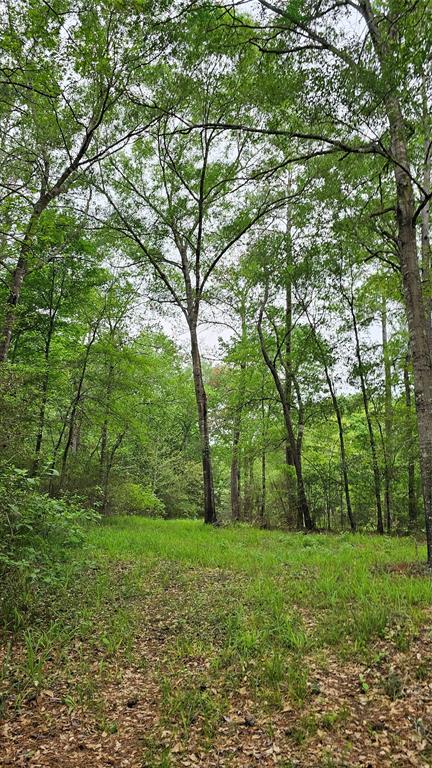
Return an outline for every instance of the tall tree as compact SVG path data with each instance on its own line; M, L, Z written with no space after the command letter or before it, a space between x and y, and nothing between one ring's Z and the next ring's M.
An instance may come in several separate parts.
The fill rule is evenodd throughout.
M207 523L216 521L210 441L207 396L203 374L198 332L201 309L222 259L228 255L254 225L284 203L285 195L271 193L268 188L256 189L254 169L257 158L253 148L245 142L221 143L222 130L205 128L198 134L192 133L183 135L171 130L169 120L161 125L154 139L156 154L151 162L152 143L140 142L131 161L127 156L122 163L113 165L115 193L111 192L107 181L103 181L103 190L115 214L113 225L135 248L150 266L164 294L161 300L171 302L181 310L189 331L192 362L202 453L204 492L204 516ZM214 93L223 86L216 74L211 85L206 72L204 86L207 90L200 105L205 118L213 107ZM145 165L150 177L144 177L143 170Z
M243 124L225 121L225 127L232 130L284 137L291 140L285 154L285 164L320 155L341 153L344 158L372 155L382 172L390 165L393 173L398 250L412 354L420 452L421 471L428 549L428 560L432 565L432 364L430 326L422 283L417 248L417 227L431 194L424 188L422 170L416 161L422 137L418 129L411 136L413 102L417 115L421 114L421 91L418 87L418 72L430 56L430 26L423 20L428 18L428 0L421 0L407 8L398 0L387 0L383 5L367 0L343 0L339 2L316 0L289 4L260 0L260 5L270 15L262 25L248 20L251 42L270 57L279 57L285 62L288 79L296 65L304 78L306 99L298 105L297 120L281 105L272 112L270 124L252 119ZM292 146L306 143L313 145L300 151L293 151ZM329 64L323 68L323 59Z
M113 153L133 136L145 129L144 123L153 119L147 114L142 116L143 122L124 121L127 90L144 77L146 65L154 57L156 48L167 44L159 32L155 36L152 9L143 5L126 15L111 4L92 2L79 2L66 11L61 0L51 3L25 0L17 4L8 3L2 16L0 70L1 101L11 107L5 119L5 131L2 146L2 161L8 164L7 176L1 182L4 223L2 229L7 251L6 265L9 276L9 288L0 331L0 363L5 361L9 351L23 283L29 270L37 264L34 248L35 237L45 212L60 196L71 193L82 183L83 177L94 165Z

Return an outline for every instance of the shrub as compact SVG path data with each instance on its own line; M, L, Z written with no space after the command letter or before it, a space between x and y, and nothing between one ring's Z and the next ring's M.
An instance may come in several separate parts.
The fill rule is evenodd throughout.
M185 461L181 457L177 457L176 461L171 463L163 477L159 479L158 494L164 503L166 518L195 518L201 516L203 502L202 479L202 463L191 461Z
M132 482L126 482L117 486L112 493L112 503L115 513L126 514L140 514L158 517L163 516L165 509L163 502L158 498L151 488Z
M81 508L73 500L53 499L38 491L38 481L29 477L26 471L7 464L0 466L0 580L2 584L0 607L2 611L19 591L24 591L29 582L48 582L55 579L53 565L64 559L68 550L81 544L83 539L84 525L95 518L95 513Z

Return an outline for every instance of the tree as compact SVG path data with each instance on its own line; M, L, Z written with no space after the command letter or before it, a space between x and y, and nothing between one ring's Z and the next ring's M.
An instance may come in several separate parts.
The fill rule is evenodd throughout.
M176 123L167 118L159 126L151 141L136 143L133 158L124 157L121 163L112 163L113 176L102 181L103 191L115 214L114 227L128 240L151 267L162 292L161 300L173 304L181 310L189 331L194 382L201 440L204 492L204 519L208 524L216 521L207 398L203 375L198 333L201 308L213 286L216 270L252 227L284 203L285 196L277 191L273 193L265 183L257 188L255 172L259 157L253 142L225 140L224 130L203 128L198 134L175 131ZM210 74L205 59L200 64L196 82L181 83L191 101L191 112L202 114L204 121L219 110L232 76L218 75L217 62L209 61ZM114 185L115 193L110 190L110 185Z
M3 126L2 161L8 165L7 176L1 183L4 224L2 233L7 256L3 262L9 275L9 288L0 335L0 362L4 362L8 356L23 283L29 271L38 264L34 249L35 238L45 213L59 198L78 189L83 195L83 177L93 166L125 145L131 137L143 131L147 122L154 118L142 115L144 123L137 124L132 118L124 123L124 111L129 88L142 79L147 63L155 54L155 46L160 45L160 33L153 35L153 9L143 6L126 16L110 4L94 2L79 3L67 11L59 0L50 3L25 1L17 4L7 4L0 33L2 41L2 55L0 61L0 80Z
M417 161L419 146L425 146L419 120L412 122L411 115L425 113L421 91L417 86L418 73L428 58L430 43L429 25L422 23L428 12L428 1L422 0L407 8L397 0L390 0L381 7L369 0L343 0L337 3L308 0L299 7L297 3L283 4L260 0L260 4L270 15L263 25L249 19L245 27L251 29L250 42L269 57L280 57L286 64L289 79L295 65L308 83L303 92L308 96L298 105L296 122L284 104L272 110L270 123L258 124L253 118L243 124L225 121L225 129L291 139L284 164L321 155L341 154L343 158L373 156L383 176L387 166L391 166L394 180L394 202L392 209L396 215L397 241L413 363L422 481L428 548L428 561L432 564L432 365L429 312L425 312L425 301L418 258L416 230L422 213L429 206L430 192L423 187L424 155L420 169ZM292 152L292 142L312 145L300 153ZM354 37L348 32L354 22L359 33ZM323 65L323 58L328 64L327 70ZM414 124L414 136L409 136ZM285 124L279 128L282 117Z

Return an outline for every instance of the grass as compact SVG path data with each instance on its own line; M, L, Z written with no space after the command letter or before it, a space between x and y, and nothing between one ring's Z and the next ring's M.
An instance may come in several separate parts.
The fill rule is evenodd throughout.
M425 551L408 538L396 538L361 535L309 535L263 531L246 527L214 529L192 521L163 521L140 518L114 518L91 532L90 543L102 556L115 561L119 559L142 563L148 571L160 569L161 562L175 564L179 581L201 570L201 587L207 592L213 578L209 571L219 570L227 573L231 587L240 582L237 608L225 617L227 642L235 646L245 655L253 653L262 645L302 653L312 646L350 644L359 649L366 646L371 639L393 629L400 632L400 642L404 642L417 623L422 608L432 604L432 581L426 577L415 578L403 572L397 575L385 571L384 566L396 563L409 563L425 557ZM303 612L310 612L314 627L305 628L302 618ZM218 582L214 590L227 589Z
M108 680L121 679L121 667L134 665L144 673L150 668L160 682L161 727L184 743L193 729L200 731L203 749L209 749L218 727L235 699L241 696L261 712L283 711L288 706L299 714L291 738L299 745L320 730L331 730L344 723L348 715L343 706L319 718L304 711L309 700L320 693L314 674L316 667L325 668L328 651L342 660L357 658L378 667L385 655L377 647L378 641L391 642L396 650L407 651L424 619L424 610L432 605L432 579L420 572L413 576L402 568L395 574L388 566L424 559L425 551L412 540L362 535L308 535L257 530L244 526L216 529L195 521L165 521L131 517L110 519L89 531L87 546L81 556L65 564L63 575L52 593L35 590L21 617L16 637L6 636L2 667L4 708L19 707L38 689L67 680L67 694L63 701L71 711L84 707L93 714L101 731L115 734L117 726L106 714L101 690ZM149 625L161 650L154 661L140 651L140 636ZM149 733L147 765L170 765L169 753L156 748ZM383 680L382 689L393 699L402 694L402 684L396 676ZM368 680L358 678L358 693L368 693ZM420 664L415 676L421 681L427 673ZM12 644L20 648L18 653L11 653Z

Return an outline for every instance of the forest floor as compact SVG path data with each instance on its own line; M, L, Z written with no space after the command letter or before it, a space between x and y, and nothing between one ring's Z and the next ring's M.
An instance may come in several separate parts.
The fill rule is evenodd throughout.
M432 581L421 565L425 552L411 540L359 535L325 536L260 531L245 527L210 529L198 522L116 518L90 532L85 554L63 565L61 584L39 589L16 635L2 646L0 687L3 720L0 729L0 766L39 768L119 768L228 767L327 768L347 766L378 768L432 765Z

